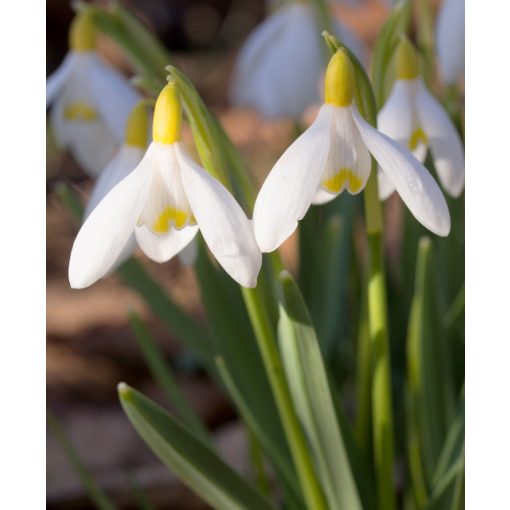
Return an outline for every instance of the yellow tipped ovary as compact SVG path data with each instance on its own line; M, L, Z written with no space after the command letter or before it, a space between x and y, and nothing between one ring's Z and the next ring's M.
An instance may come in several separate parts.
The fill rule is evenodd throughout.
M344 49L339 49L331 58L328 64L325 75L324 96L325 103L340 107L348 106L353 102L355 81L354 69L351 61Z
M66 106L64 110L64 118L69 121L81 121L90 122L94 121L98 119L98 113L94 108L87 104L83 102L75 102Z
M69 34L69 45L72 50L76 52L86 52L95 50L96 46L96 29L92 17L92 13L86 9L85 11L78 13L73 20Z
M428 138L426 134L423 130L422 128L417 128L412 134L409 140L408 145L410 150L413 151L417 148L420 143L425 144L425 146L428 142Z
M172 144L180 140L181 136L182 112L182 108L181 103L175 82L171 81L161 91L156 102L153 123L153 138L155 142L166 144Z
M147 144L148 131L147 104L146 100L142 100L132 109L127 122L125 133L125 144L145 148Z
M416 78L420 75L420 64L417 52L413 45L406 36L402 36L397 49L396 58L396 75L397 79L406 80L412 80Z
M322 186L328 191L332 193L338 193L346 187L352 194L359 192L362 188L363 184L362 179L358 176L349 168L341 168L334 176L327 179L322 182Z
M153 231L158 234L164 234L169 232L172 226L178 230L182 229L187 224L193 225L197 223L194 218L186 213L188 212L170 206L166 206L161 212L152 226Z

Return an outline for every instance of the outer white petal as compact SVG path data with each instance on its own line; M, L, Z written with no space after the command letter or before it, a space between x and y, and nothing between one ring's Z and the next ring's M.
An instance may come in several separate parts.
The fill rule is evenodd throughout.
M108 193L92 212L81 228L75 240L71 253L69 268L69 280L72 288L84 288L92 284L106 274L118 260L133 232L137 219L146 197L146 190L150 177L150 171L144 159L137 168Z
M84 218L87 218L100 201L123 179L136 168L143 158L145 151L139 147L127 145L122 145L115 156L111 160L101 173L95 184L85 209Z
M329 105L323 105L314 123L299 137L287 149L276 163L266 179L257 197L254 208L253 218L255 235L258 244L263 252L269 252L274 250L291 235L296 228L299 220L305 215L315 195L320 183L327 160L331 143L330 134L334 116L335 108Z
M382 167L378 167L378 186L379 196L380 200L385 200L391 196L395 191L395 187L391 180L381 168Z
M455 83L464 72L465 62L464 54L465 38L465 0L444 0L438 16L437 24L436 41L439 69L440 74L445 82L451 84Z
M178 253L178 257L181 263L185 266L190 267L194 265L198 255L198 249L196 240L194 239Z
M242 209L233 197L222 184L211 176L193 161L183 144L179 143L176 151L181 170L182 180L192 210L207 245L220 264L231 277L241 285L247 287L255 287L262 262L262 256L254 237L251 224Z
M51 75L47 77L46 84L46 106L53 102L56 97L62 90L67 80L75 62L75 55L73 52L69 52L60 65Z
M464 186L464 176L465 172L464 155L462 143L457 131L452 121L437 99L431 95L422 82L420 82L416 97L419 116L428 138L436 170L443 186L451 196L456 197L460 195Z
M89 79L92 93L102 118L114 135L118 143L121 143L124 139L126 124L132 109L140 99L139 95L127 79L122 76L119 72L100 61L97 56L89 62Z
M416 160L409 151L402 148L399 144L370 126L353 108L353 115L362 137L367 147L387 175L391 179L402 199L412 213L426 228L440 236L447 236L450 230L450 217L447 205L442 192L433 178L423 165Z
M189 245L196 235L199 229L198 226L187 226L181 230L171 229L168 234L162 235L155 235L144 225L135 228L135 233L136 239L141 249L148 257L156 262L161 263L168 261Z

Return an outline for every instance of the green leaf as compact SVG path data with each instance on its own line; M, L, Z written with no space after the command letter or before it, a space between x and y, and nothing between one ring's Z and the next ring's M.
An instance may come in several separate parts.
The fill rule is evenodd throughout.
M249 484L220 458L205 444L175 419L154 403L137 391L122 382L119 386L119 397L123 408L131 423L143 439L160 460L211 506L219 510L267 510L274 509L271 503L251 488Z
M55 437L61 445L65 452L74 470L81 480L91 500L97 509L102 510L115 510L116 506L113 503L103 492L83 464L69 438L60 424L52 412L48 408L47 413L47 424Z
M410 460L418 500L423 502L422 487L430 486L434 469L438 461L444 439L446 436L448 399L452 381L451 373L447 370L448 354L443 337L437 306L436 290L434 279L434 263L431 240L424 236L420 241L418 249L414 296L412 300L407 341L407 361L408 365L407 388L409 440L408 451L412 456Z
M388 95L392 83L391 62L401 34L406 33L409 25L412 2L409 0L404 0L396 4L382 28L378 36L373 49L371 70L373 84L378 108L382 107Z
M165 393L168 400L175 409L178 415L187 426L205 443L211 445L210 438L207 429L202 421L195 411L190 405L186 397L181 391L169 366L165 361L154 339L136 313L130 311L129 319L137 341L145 361L151 372Z
M299 290L289 273L285 271L280 274L281 291L280 316L278 335L284 366L294 404L305 430L316 460L319 477L322 483L330 509L361 509L360 499L352 473L336 415L334 404L316 335L309 315Z

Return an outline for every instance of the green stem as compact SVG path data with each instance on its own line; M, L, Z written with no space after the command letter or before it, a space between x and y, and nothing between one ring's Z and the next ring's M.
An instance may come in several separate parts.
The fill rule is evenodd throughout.
M257 288L249 289L243 287L242 292L249 315L272 389L285 433L297 471L307 505L310 510L326 510L327 508L323 495L317 480L304 435L294 409L278 351L272 323L270 319L261 294Z

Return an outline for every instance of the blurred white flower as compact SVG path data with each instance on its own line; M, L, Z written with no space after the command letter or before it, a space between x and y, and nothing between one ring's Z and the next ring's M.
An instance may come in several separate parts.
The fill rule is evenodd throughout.
M354 69L345 51L339 50L331 59L326 72L325 83L325 102L313 124L287 149L272 169L262 187L256 200L253 219L256 240L263 253L273 251L294 232L299 220L303 218L311 204L325 203L333 199L345 189L352 194L359 193L365 186L370 174L372 154L394 184L401 197L415 217L427 228L438 235L446 236L450 229L450 217L446 202L437 184L428 171L407 150L371 126L361 117L352 103L354 91Z
M440 182L446 191L453 197L458 197L464 188L464 154L461 139L450 117L436 98L428 91L419 74L419 61L415 49L407 39L403 37L397 50L397 78L388 99L378 115L378 129L412 151L417 159L424 161L429 146ZM393 193L395 186L384 172L379 169L379 192L381 199L385 199Z
M72 249L69 267L69 279L72 288L87 287L109 272L128 242L133 232L140 247L150 258L158 262L167 261L189 244L200 229L207 245L222 267L240 284L247 287L255 287L262 258L254 237L251 225L242 209L225 187L193 161L181 139L181 105L174 83L169 83L161 92L156 103L153 125L153 140L139 165L112 189L94 209L81 228Z
M120 73L103 63L96 54L96 31L89 14L85 11L76 16L70 29L70 50L61 65L47 80L46 98L47 104L54 103L50 115L50 119L57 143L63 147L68 148L82 168L93 177L97 176L111 158L123 139L125 126L130 112L140 97L130 84Z
M315 19L312 6L302 2L297 2L282 7L256 27L242 47L237 60L231 87L231 99L235 105L253 107L267 117L288 117L298 120L308 106L320 100L319 78L323 68L323 62L320 35ZM336 22L336 31L340 38L360 59L364 51L362 43L350 30L339 22Z
M436 31L436 42L439 71L440 75L445 83L450 84L455 84L464 73L465 63L465 4L464 0L444 0L438 15Z

